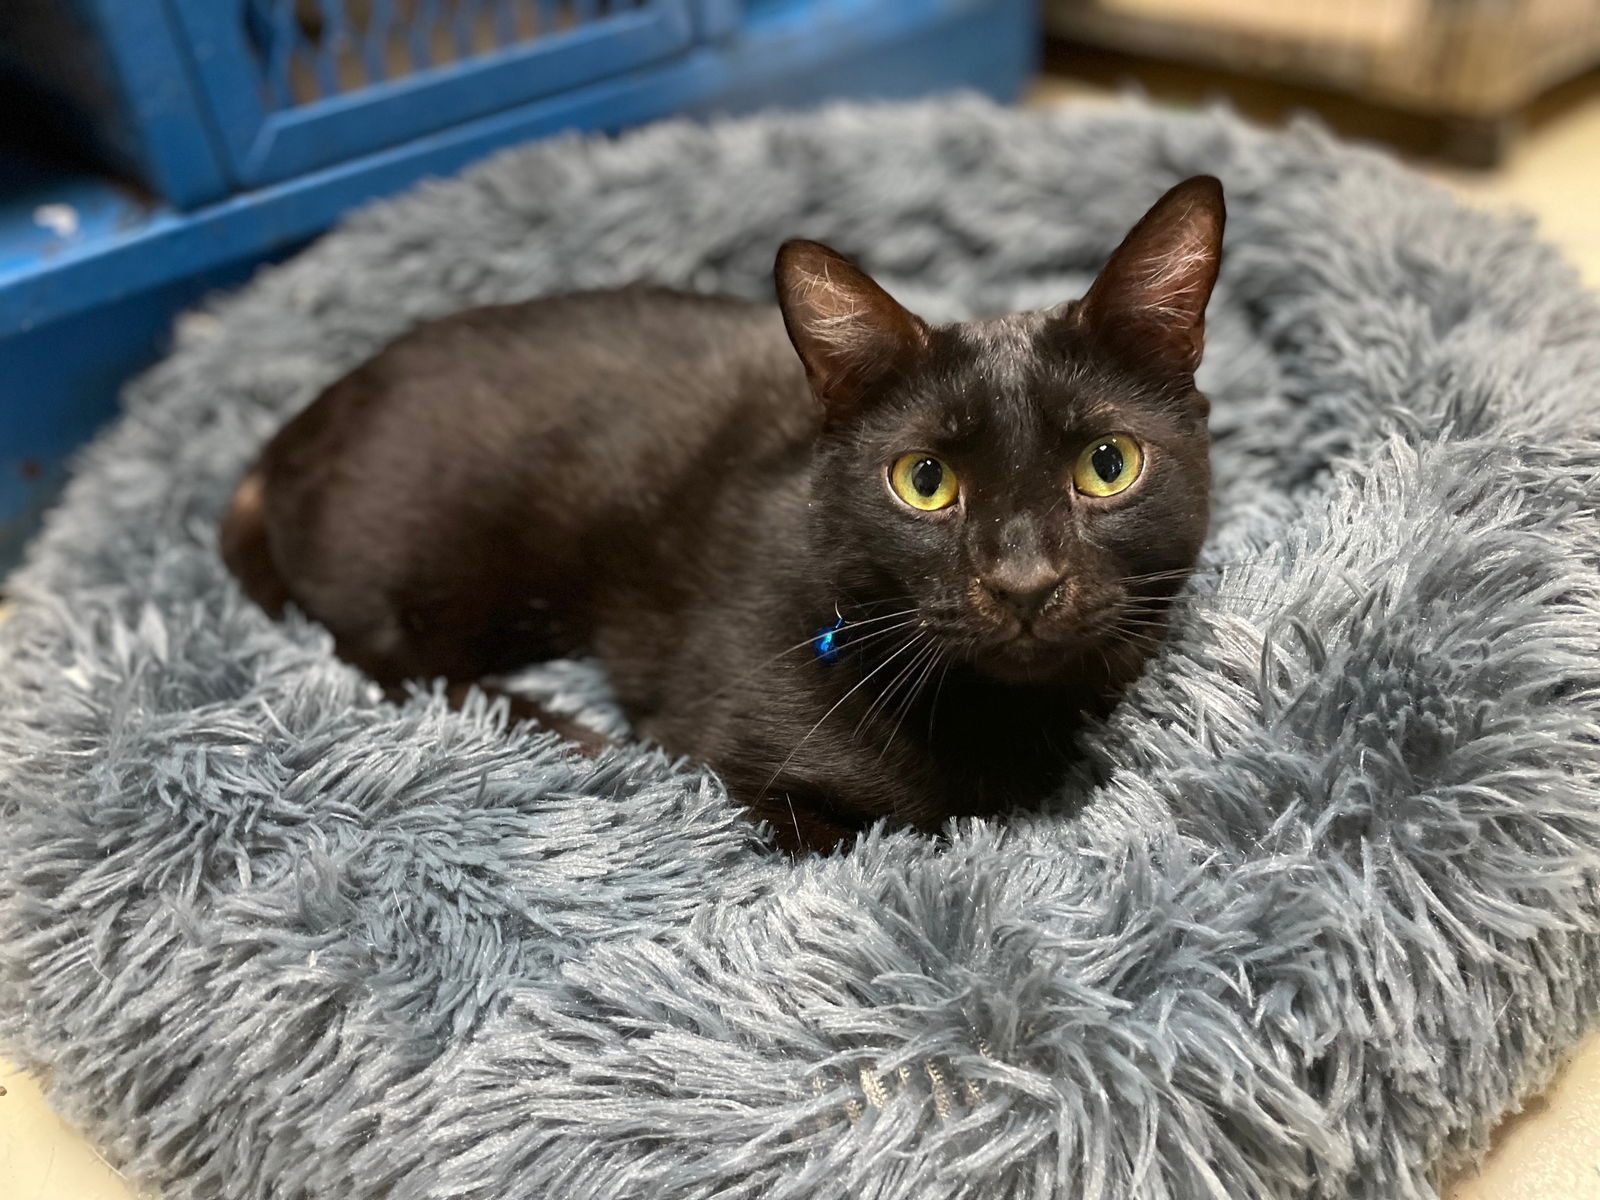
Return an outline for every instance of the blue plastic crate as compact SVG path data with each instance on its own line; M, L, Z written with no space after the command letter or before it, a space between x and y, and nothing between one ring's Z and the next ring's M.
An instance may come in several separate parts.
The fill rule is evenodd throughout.
M404 141L684 52L694 39L690 0L252 0L238 6L207 0L171 0L194 61L201 93L216 119L227 172L240 184L272 183Z
M732 112L846 96L908 96L961 86L1012 98L1034 68L1037 24L1034 0L5 0L0 3L0 107L16 117L0 126L0 566L11 557L60 478L63 457L113 411L117 386L158 354L173 314L209 290L239 282L257 264L297 250L351 206L462 166L504 145L565 130L615 130L672 113Z

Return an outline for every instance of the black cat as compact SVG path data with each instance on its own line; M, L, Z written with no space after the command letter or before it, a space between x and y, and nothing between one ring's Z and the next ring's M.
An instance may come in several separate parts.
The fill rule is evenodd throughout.
M1107 711L1162 638L1168 604L1192 567L1208 525L1208 402L1195 388L1205 309L1219 267L1225 206L1217 180L1200 176L1172 188L1133 229L1082 300L1050 310L943 326L924 324L845 258L816 242L790 241L777 254L778 307L641 287L469 311L416 328L335 384L275 437L238 490L223 527L223 554L250 594L272 613L292 602L333 631L340 654L386 685L443 676L455 689L550 656L598 656L638 733L711 764L788 849L828 848L879 818L932 830L953 814L989 813L1039 800L1061 774L1082 716ZM590 750L603 740L559 717L537 716Z

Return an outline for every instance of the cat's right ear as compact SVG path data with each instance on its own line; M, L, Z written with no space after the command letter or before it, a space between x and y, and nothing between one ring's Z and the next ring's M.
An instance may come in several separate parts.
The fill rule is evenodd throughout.
M788 334L803 363L812 389L831 421L845 420L859 411L871 389L893 373L907 369L928 348L928 325L901 305L863 271L833 249L813 241L791 239L780 247L775 266L777 295Z

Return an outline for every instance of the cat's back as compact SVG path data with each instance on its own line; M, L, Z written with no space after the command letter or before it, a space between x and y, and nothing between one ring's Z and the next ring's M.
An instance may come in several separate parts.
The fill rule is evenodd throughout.
M542 491L577 491L594 498L615 489L619 499L645 500L700 459L737 444L748 455L809 438L814 420L801 366L790 347L775 305L639 286L466 310L416 327L334 384L278 434L262 458L264 470L319 504L346 490L382 507L392 492L425 480L434 510L455 493L469 507L494 508L536 481Z
M524 426L537 435L550 431L553 418L601 422L625 417L632 426L717 420L727 412L805 395L803 371L788 342L777 307L730 297L702 295L646 286L548 297L522 303L467 310L423 325L396 340L357 373L380 386L393 406L462 411L459 404L439 404L440 395L461 397L477 416L503 422L502 433Z

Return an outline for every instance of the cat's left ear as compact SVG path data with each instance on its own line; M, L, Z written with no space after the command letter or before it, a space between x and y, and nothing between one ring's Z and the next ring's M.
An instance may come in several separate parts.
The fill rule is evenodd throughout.
M823 405L830 421L847 419L860 410L872 389L892 374L910 367L929 345L929 329L921 319L904 308L859 267L829 247L813 241L792 238L781 246L774 268L778 299L789 336L803 363L814 394Z
M1192 374L1200 363L1204 344L1204 315L1221 263L1225 208L1222 186L1214 176L1195 176L1171 188L1128 233L1076 310L1091 329L1157 361L1177 373Z

